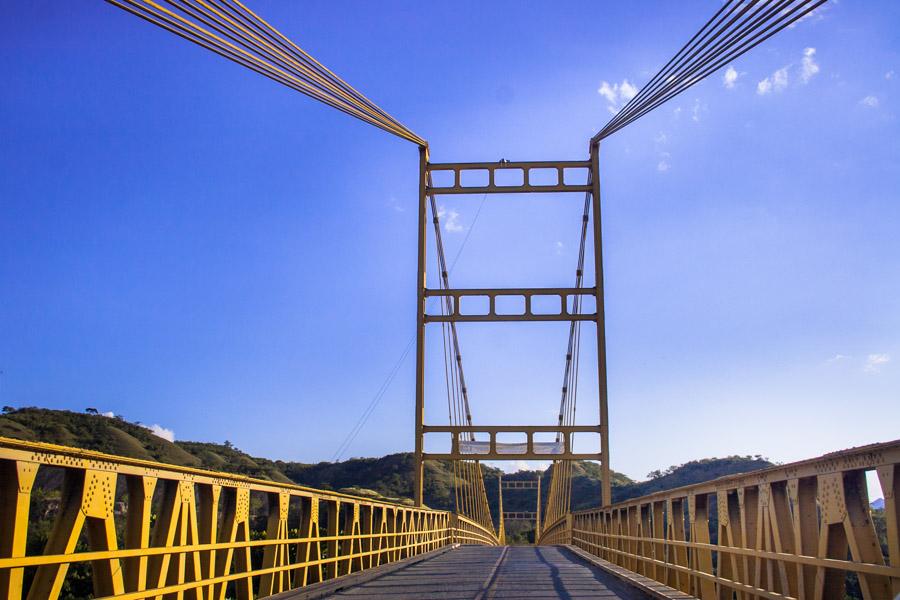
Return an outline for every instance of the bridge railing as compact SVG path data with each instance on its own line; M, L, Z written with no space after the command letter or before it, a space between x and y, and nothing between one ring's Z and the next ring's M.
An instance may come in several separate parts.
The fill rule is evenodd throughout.
M843 599L848 579L863 598L875 600L894 598L900 593L900 542L898 536L900 481L900 440L838 452L813 459L644 496L599 509L577 512L556 524L541 537L544 544L554 535L557 543L571 543L600 558L705 600L721 598L758 598ZM879 538L870 508L866 473L876 471L884 496L884 508L877 525L884 538Z
M454 514L451 517L452 542L457 543L466 544L499 545L499 540L497 535L493 530L486 528L477 522L462 515Z
M215 600L262 597L414 556L454 543L497 544L494 534L466 518L449 513L275 482L43 444L0 438L0 598L56 599L61 594L79 596L72 588L77 578L95 598L112 597L122 600L173 595ZM53 521L48 533L44 524Z
M540 545L549 545L572 544L573 515L570 513L563 516L551 523L544 525L544 529L541 531L536 543Z

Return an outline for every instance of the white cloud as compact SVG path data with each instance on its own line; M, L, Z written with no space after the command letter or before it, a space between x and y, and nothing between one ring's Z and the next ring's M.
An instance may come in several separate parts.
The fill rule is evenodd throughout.
M657 171L661 173L667 172L670 168L670 164L668 163L666 159L663 159L658 162L657 167Z
M103 416L109 418L113 418L116 416L115 415L112 411L108 411L100 414Z
M600 88L598 89L598 93L606 99L610 104L615 104L617 101L618 85L611 86L607 81L602 81Z
M563 253L564 246L563 242L559 241L556 241L555 246L555 250L557 255L562 255Z
M885 73L884 78L887 80L892 80L895 74L894 70L889 70L889 71Z
M879 105L879 101L877 97L873 95L869 95L861 99L859 103L865 107L870 108L877 108Z
M696 99L692 108L692 115L691 117L694 122L699 122L701 119L701 112L705 112L707 109L707 105L701 103L700 99Z
M619 85L619 91L620 99L627 101L631 99L638 94L638 89L626 79Z
M737 81L740 75L732 66L728 66L723 76L723 84L725 88L730 89L734 88Z
M769 77L767 77L757 83L757 93L760 95L766 95L773 91L778 92L784 89L789 84L789 78L788 67L786 66L776 71Z
M679 118L682 111L682 108L679 106L673 110L673 113L677 119L678 116Z
M175 435L173 430L163 427L157 424L154 424L146 427L152 434L157 436L170 442L175 442Z
M885 353L874 353L868 355L866 361L864 368L864 371L871 373L875 373L879 372L882 366L890 362L890 356Z
M826 363L832 364L838 362L851 358L849 356L838 353L839 354L836 354L832 357L827 360Z
M664 132L660 132L654 139L654 141L658 144L663 144L667 143L668 139L667 134Z
M787 29L792 29L805 21L812 19L817 22L823 20L825 17L824 13L832 7L827 3L826 3L807 13L803 16L789 25ZM781 11L784 15L788 9L786 8ZM836 0L830 4L837 4L837 0Z
M608 103L607 109L614 115L630 100L638 93L637 87L625 79L620 83L610 83L606 81L602 81L600 87L597 91Z
M459 214L457 211L440 206L438 210L438 218L443 220L445 231L453 233L463 231L463 227L459 222Z
M816 48L809 47L804 49L803 56L801 62L801 79L805 84L820 71L820 67L815 61Z
M521 471L528 471L537 470L544 471L551 465L551 461L540 461L508 460L506 461L485 461L486 465L499 469L506 473L515 473Z

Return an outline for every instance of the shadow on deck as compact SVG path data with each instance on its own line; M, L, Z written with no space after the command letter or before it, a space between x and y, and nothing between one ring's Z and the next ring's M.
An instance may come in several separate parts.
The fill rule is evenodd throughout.
M474 600L532 598L582 599L588 598L634 600L645 600L651 596L629 585L610 573L581 559L575 554L561 547L547 546L518 546L506 547L463 546L412 564L408 564L372 580L349 586L329 594L321 595L300 590L279 596L279 598L356 598L360 599L393 598L400 600L419 600L425 598L448 600Z

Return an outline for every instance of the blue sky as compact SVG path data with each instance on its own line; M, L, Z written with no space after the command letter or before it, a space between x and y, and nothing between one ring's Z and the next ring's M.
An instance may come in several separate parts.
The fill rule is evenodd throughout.
M3 1L0 33L0 359L0 403L81 410L89 406L171 430L177 439L230 441L251 454L305 461L328 460L384 380L414 332L417 148L186 43L103 2ZM612 467L634 477L692 458L758 453L786 462L853 445L897 438L900 419L900 129L897 118L900 77L900 4L841 0L777 37L603 143L601 151L606 269ZM257 12L431 143L433 161L582 159L590 138L634 87L640 87L713 12L718 2L427 3L287 2L256 1ZM472 227L481 197L444 198L446 248L451 258L470 235L452 278L455 286L565 286L574 280L581 199L489 197ZM558 324L462 326L460 332L476 423L553 423L561 383L566 329ZM413 448L413 363L411 355L346 455L376 455ZM446 420L437 329L429 331L428 422ZM596 418L594 371L583 368L579 412L584 423ZM584 343L584 366L595 358Z

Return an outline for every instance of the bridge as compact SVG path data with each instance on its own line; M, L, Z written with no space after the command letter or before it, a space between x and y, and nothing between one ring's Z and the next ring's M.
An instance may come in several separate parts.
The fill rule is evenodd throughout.
M599 157L600 142L815 10L826 0L727 0L689 42L589 141L587 157L575 160L434 163L426 142L300 48L238 0L106 0L113 5L323 103L418 146L419 168L414 497L407 504L46 444L0 438L0 598L38 600L71 597L72 565L86 565L95 598L126 600L145 598L212 599L364 597L425 598L559 598L844 599L850 581L866 600L900 597L900 440L850 449L795 463L726 477L615 503L611 494ZM455 289L442 244L438 195L548 194L576 193L585 197L573 287ZM568 326L558 417L546 425L488 425L475 422L456 323L561 321ZM539 480L499 482L500 511L492 515L480 466L484 460L552 460L550 485L544 503ZM448 423L425 422L426 331L441 330ZM599 422L581 423L576 420L582 325L596 347L597 403ZM440 510L425 506L425 463L431 460L451 461L454 479L454 510ZM599 462L602 479L595 509L572 510L573 463L579 459ZM46 543L36 547L36 498L56 484L61 496ZM866 478L874 473L884 492L884 548L871 516ZM507 521L535 522L535 546L506 546ZM535 511L503 512L503 493L535 493ZM438 264L438 286L429 288L425 280L430 228ZM594 437L589 449L574 443L576 433ZM446 441L444 448L432 452L426 438Z

